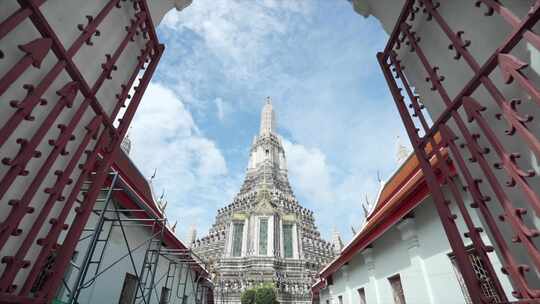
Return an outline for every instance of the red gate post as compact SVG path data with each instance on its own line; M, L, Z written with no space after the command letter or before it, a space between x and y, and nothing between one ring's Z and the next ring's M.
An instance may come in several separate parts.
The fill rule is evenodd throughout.
M540 303L540 290L534 288L524 274L531 269L516 257L516 250L525 255L536 270L540 272L540 254L533 239L540 235L536 229L528 227L524 219L528 209L539 216L540 198L528 179L534 176L534 172L521 169L517 161L520 154L509 152L497 135L493 126L482 113L486 107L471 95L483 88L493 100L497 119L504 119L509 124L505 136L518 136L523 146L529 148L531 152L540 158L540 141L528 124L533 120L532 116L518 113L516 101L508 101L497 84L490 79L490 74L499 67L507 84L516 79L517 84L536 102L540 101L540 92L521 70L527 65L509 53L523 40L540 51L540 38L531 29L540 19L540 1L536 1L524 18L520 19L498 1L484 0L477 1L477 6L484 5L488 8L486 17L497 13L511 26L512 31L498 48L480 65L468 48L472 42L464 39L465 31L454 31L442 16L440 3L430 0L411 0L406 2L385 50L377 56L401 117L434 197L440 218L474 303L508 302L499 281L494 282L498 294L496 298L488 298L481 292L477 276L472 270L472 266L467 258L462 236L471 240L488 272L495 273L487 254L495 249L503 265L503 272L508 275L515 289L513 293L520 303ZM419 26L427 26L434 23L450 41L449 49L454 52L454 60L463 59L474 75L452 99L443 84L445 79L438 66L432 65L422 47L422 43L433 43L429 36L423 41L411 27L421 9L427 21ZM442 101L443 110L429 127L421 104L411 88L416 83L409 83L396 50L401 48L402 44L406 44L419 63L417 67L427 74L426 80L437 98ZM435 135L442 137L441 146L448 148L472 198L471 207L476 209L495 247L485 245L480 235L485 230L475 226L452 177L447 176L446 164L441 162L440 149L435 147ZM510 179L505 185L520 193L527 208L516 206L515 197L503 188L494 169L504 171ZM437 180L438 172L442 174L443 184L449 185L453 200L446 199ZM460 216L466 224L468 231L462 234L453 221ZM412 113L408 109L400 87L394 80L399 79L408 96ZM513 236L510 240L500 229L503 224L512 231ZM448 204L456 203L459 214L451 214ZM504 212L498 217L504 224L498 223L492 212ZM430 162L434 157L442 167L433 167ZM477 166L478 170L472 170L466 159ZM494 203L487 204L492 199L486 193L494 193ZM466 115L468 126L458 110ZM488 181L483 187L478 186L483 180ZM498 158L498 162L490 163L494 156ZM463 144L455 143L458 138L462 140ZM395 78L390 71L391 67L396 74ZM421 128L417 128L415 120L420 124ZM455 75L446 75L449 79Z
M23 86L27 93L22 100L9 103L14 110L0 117L0 146L3 152L14 153L2 158L2 165L7 167L7 171L0 171L0 198L8 201L6 212L0 223L0 250L1 254L0 277L0 303L43 303L52 301L73 253L74 248L95 202L96 196L114 158L164 49L163 45L159 44L146 0L108 1L91 16L86 16L86 22L77 25L78 32L74 35L72 44L67 48L41 8L47 0L16 0L20 7L0 23L0 39L13 39L12 33L20 27L31 30L38 37L18 47L25 55L0 76L0 96L13 95L18 79L26 79L27 74L36 70L42 74ZM125 28L126 32L101 65L90 66L90 70L97 70L97 76L92 84L82 75L89 70L87 66L78 66L76 60L81 50L103 42L96 37L107 34L102 26L118 9L131 18ZM121 58L130 58L134 69L124 74L127 79L119 79L117 70L126 70L125 66L116 66ZM57 92L58 97L50 108L44 96L66 78L68 79ZM120 85L119 91L110 101L103 89L108 82ZM113 124L126 100L130 100L117 129ZM81 195L81 185L89 180L93 182L88 193ZM28 186L16 194L13 187L19 187L23 176ZM129 94L141 71L145 70L136 86L133 98ZM47 283L36 288L36 280L45 276ZM56 180L50 183L51 170L55 170ZM46 113L34 122L34 114ZM15 139L20 149L13 149ZM132 52L132 47L139 48L137 52ZM44 155L43 161L34 162ZM36 202L38 197L46 200ZM42 61L46 62L42 71ZM30 217L33 225L28 225Z

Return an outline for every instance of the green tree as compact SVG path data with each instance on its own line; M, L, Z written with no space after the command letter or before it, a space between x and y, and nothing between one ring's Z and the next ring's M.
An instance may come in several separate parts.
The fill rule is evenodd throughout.
M241 304L277 304L276 294L274 289L272 285L263 285L258 287L249 289L244 291L241 296Z
M241 303L244 304L255 304L256 293L255 289L247 289L249 290L245 290L241 295Z
M277 303L276 296L274 289L272 286L263 286L256 289L255 304L273 304Z

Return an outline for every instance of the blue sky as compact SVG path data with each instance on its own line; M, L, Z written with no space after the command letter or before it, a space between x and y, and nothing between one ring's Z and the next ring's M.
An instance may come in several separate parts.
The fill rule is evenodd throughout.
M166 45L166 50L132 125L130 135L133 145L131 156L145 175L149 176L158 169L152 185L158 196L163 190L168 201L167 213L171 222L179 221L177 234L184 239L190 225L196 225L199 236L205 235L214 219L217 209L229 204L242 183L252 138L258 131L260 110L266 96L271 96L277 116L278 130L284 141L288 160L289 176L294 192L303 206L314 210L316 221L323 236L329 239L334 227L340 231L345 241L351 238L350 226L360 227L363 217L361 204L366 194L372 201L378 192L377 170L384 179L396 169L396 137L406 138L402 125L375 58L376 52L383 49L387 36L375 19L358 16L346 0L260 0L198 0L181 12L171 11L158 28L159 39Z

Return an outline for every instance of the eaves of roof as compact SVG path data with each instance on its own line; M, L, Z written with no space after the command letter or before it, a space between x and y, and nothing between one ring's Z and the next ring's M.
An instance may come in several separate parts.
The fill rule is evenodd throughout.
M122 207L126 209L137 209L142 211L130 212L134 218L149 219L163 219L163 213L162 213L153 197L149 183L146 179L124 152L121 149L112 167L112 169L119 173L119 180L115 187L120 187L125 191L117 191L113 192L115 198ZM158 221L158 225L165 225L163 237L163 242L171 249L189 250L181 240L179 240L176 236L166 225L164 221ZM210 273L197 261L190 257L192 260L191 265L193 270L198 272L208 279ZM163 226L158 226L159 230Z
M416 156L411 156L402 167L402 171L395 174L392 179L398 179L399 183L394 183L391 179L387 184L387 190L385 196L381 195L380 199L367 221L363 227L346 246L337 257L319 272L320 279L324 280L340 269L345 264L351 260L355 255L367 247L408 214L426 198L430 192ZM430 161L432 166L437 166L438 162L434 156ZM446 159L448 154L446 149L441 149L442 156ZM454 171L453 166L450 170Z

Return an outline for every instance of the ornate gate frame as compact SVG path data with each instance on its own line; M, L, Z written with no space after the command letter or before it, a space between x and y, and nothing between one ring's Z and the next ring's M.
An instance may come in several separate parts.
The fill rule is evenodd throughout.
M522 39L540 51L540 37L531 30L540 17L540 1L536 1L524 19L520 19L510 10L495 0L477 0L476 6L486 10L485 16L499 14L512 29L510 34L481 66L467 48L472 42L464 39L464 31L454 31L438 10L440 4L432 0L407 0L384 51L377 54L378 60L423 171L436 205L437 210L473 303L494 303L481 292L481 284L467 255L464 238L469 238L488 272L495 278L494 287L498 294L500 302L507 303L508 301L489 259L489 253L495 250L503 265L502 271L507 275L514 289L513 296L520 300L516 303L540 303L540 290L531 286L524 273L528 271L540 270L540 253L532 240L540 234L524 222L527 211L540 218L540 198L528 182L535 172L522 170L516 161L521 155L507 151L495 131L482 114L486 107L472 97L473 93L481 87L487 91L497 110L496 117L509 125L505 136L515 136L540 159L540 141L527 124L534 118L519 112L517 100L509 101L502 93L500 88L490 78L490 74L498 67L508 85L513 81L539 105L540 101L540 92L521 70L528 65L509 53ZM411 22L424 15L433 27L437 25L451 43L448 48L455 53L454 60L463 59L474 75L452 100L443 83L444 79L438 67L430 63L422 47L421 40L411 26ZM397 51L406 46L419 60L433 91L437 93L444 106L442 113L431 122L425 113L423 105L407 79ZM484 242L481 235L484 231L473 222L470 212L453 178L447 174L447 165L441 154L441 149L448 149L452 157L447 162L453 162L464 182L473 202L470 207L476 209L495 246L491 247ZM503 187L521 193L527 208L518 208ZM511 249L520 245L533 267L520 263ZM446 198L436 176L442 175L444 184L450 189L450 198ZM513 238L509 242L501 230L502 223L512 232ZM496 176L504 172L509 180L504 187ZM461 233L456 221L461 216L467 231ZM482 169L478 175L470 169L469 161ZM496 155L498 163L490 163L486 154ZM495 195L492 199L480 185L481 182ZM494 204L504 213L494 217ZM467 114L467 122L457 113L460 109ZM435 158L441 166L433 167L429 163ZM450 210L453 203L460 214L455 214ZM436 144L435 136L441 136L440 145ZM489 148L485 147L484 142L488 142ZM476 130L470 130L473 123ZM401 94L404 89L406 98ZM493 168L500 170L497 174Z
M9 143L8 139L23 121L33 121L32 112L47 103L42 97L54 80L65 70L71 79L57 93L58 99L43 121L33 127L34 133L28 138L17 138L20 149L15 156L2 159L2 165L10 167L7 173L0 177L0 199L4 196L18 176L25 176L29 174L26 167L32 158L38 158L43 155L35 149L45 139L48 129L56 125L61 131L57 139L49 139L49 143L53 148L36 172L21 198L8 201L11 208L5 221L0 224L0 251L10 239L20 237L16 241L16 254L1 257L1 262L5 264L5 269L0 275L0 303L50 303L54 297L85 225L93 209L97 197L125 134L164 50L164 46L159 43L149 11L146 0L109 0L95 16L87 16L78 27L79 33L70 46L63 45L58 34L49 23L40 8L47 0L16 0L21 7L0 24L0 40L28 19L41 37L18 47L26 55L7 70L7 74L0 75L0 96L7 91L20 76L32 66L39 69L42 61L51 50L57 60L52 69L34 83L26 84L27 96L22 100L9 103L15 110L11 117L0 123L0 148ZM83 45L93 46L93 37L101 35L98 28L105 18L115 9L121 9L127 5L133 6L134 14L125 30L125 36L101 65L102 70L94 83L88 82L74 60ZM136 36L146 42L144 48L132 55L138 63L118 90L115 100L98 100L96 95L105 82L115 76L115 70L127 68L116 65L120 56ZM66 159L66 167L55 172L57 179L53 186L45 190L49 197L45 203L30 208L32 199L44 181L50 169L59 158ZM76 95L82 93L83 101L76 104L75 114L66 121L57 120L61 112L73 106ZM36 219L29 231L23 231L18 227L25 216L31 213L36 214ZM47 274L47 279L40 291L33 290L37 278L44 270ZM36 242L41 248L36 258L26 259L27 252ZM46 237L37 240L40 229L50 223ZM85 125L80 121L89 110L92 114L91 122ZM90 188L83 195L80 191L84 183L90 183ZM82 140L75 136L76 130L86 130ZM17 286L13 281L23 275L22 286ZM113 105L111 114L104 111L104 105ZM58 215L51 215L52 207L62 210ZM119 119L120 108L127 106L123 116ZM71 178L77 167L80 171L77 178ZM50 265L47 260L54 255L55 259ZM67 146L70 141L79 142L75 145ZM129 92L135 84L133 96ZM112 123L119 120L118 128Z

